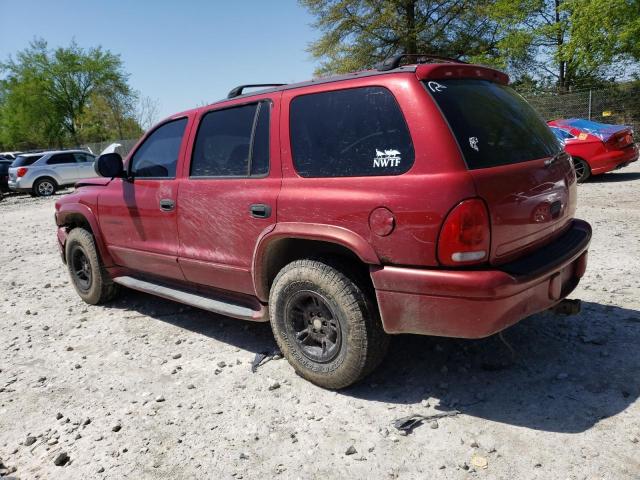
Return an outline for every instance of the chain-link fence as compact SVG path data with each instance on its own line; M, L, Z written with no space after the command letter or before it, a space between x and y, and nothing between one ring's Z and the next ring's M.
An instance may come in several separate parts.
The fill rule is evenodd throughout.
M566 93L533 93L521 92L528 102L538 110L545 120L550 120L562 118L581 118L609 124L619 124L632 126L636 132L640 132L640 82L633 82L600 89L591 89L582 91Z

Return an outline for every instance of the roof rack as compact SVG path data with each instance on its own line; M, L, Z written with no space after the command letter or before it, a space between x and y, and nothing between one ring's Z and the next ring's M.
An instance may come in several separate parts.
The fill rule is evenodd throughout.
M429 60L433 60L450 63L458 63L467 64L464 61L444 56L429 54L399 54L388 58L381 62L375 67L379 71L386 71L394 69L398 67L403 59L407 57L411 57L416 59L416 63L428 63Z
M240 96L245 88L268 87L277 87L282 86L287 84L277 83L272 83L270 84L251 84L241 85L234 88L228 93L227 98L229 99L234 98Z

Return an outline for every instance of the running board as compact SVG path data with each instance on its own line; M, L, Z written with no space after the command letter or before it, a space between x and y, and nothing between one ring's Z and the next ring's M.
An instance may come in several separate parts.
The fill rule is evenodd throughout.
M267 320L266 309L264 306L257 310L244 306L219 300L215 300L197 293L193 293L142 280L128 276L121 276L113 279L113 282L129 288L161 297L208 311L214 313L244 320L263 322Z

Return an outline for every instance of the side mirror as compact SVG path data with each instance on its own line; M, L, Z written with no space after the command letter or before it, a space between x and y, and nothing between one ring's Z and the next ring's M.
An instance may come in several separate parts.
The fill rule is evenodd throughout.
M94 168L97 174L103 177L112 178L122 176L124 171L123 160L119 153L107 153L99 156L94 164Z

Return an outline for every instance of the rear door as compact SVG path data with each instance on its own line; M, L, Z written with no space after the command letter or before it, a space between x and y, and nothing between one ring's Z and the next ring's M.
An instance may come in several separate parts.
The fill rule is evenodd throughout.
M562 233L573 217L576 205L576 178L569 156L561 153L563 148L540 116L522 97L509 87L489 80L458 78L425 82L425 86L440 108L456 139L479 196L487 203L491 218L492 240L490 261L495 264L507 262L550 241Z
M281 184L278 133L279 95L271 97L263 97L245 104L225 107L200 112L199 122L190 151L191 157L189 165L185 165L185 180L181 183L178 194L179 211L178 228L180 237L179 262L187 280L203 285L255 295L251 273L253 254L259 237L274 228L276 221L276 203Z
M77 162L73 153L69 152L54 154L48 159L46 161L47 166L52 167L59 179L62 185L66 185L73 184L78 178L79 173L78 172Z
M165 122L151 131L129 158L128 169L129 180L117 178L110 182L100 194L98 200L99 224L108 249L116 264L147 274L181 280L185 279L177 262L178 241L177 222L177 198L178 184L177 175L179 160L184 154L186 132L188 128L188 118L182 117Z

